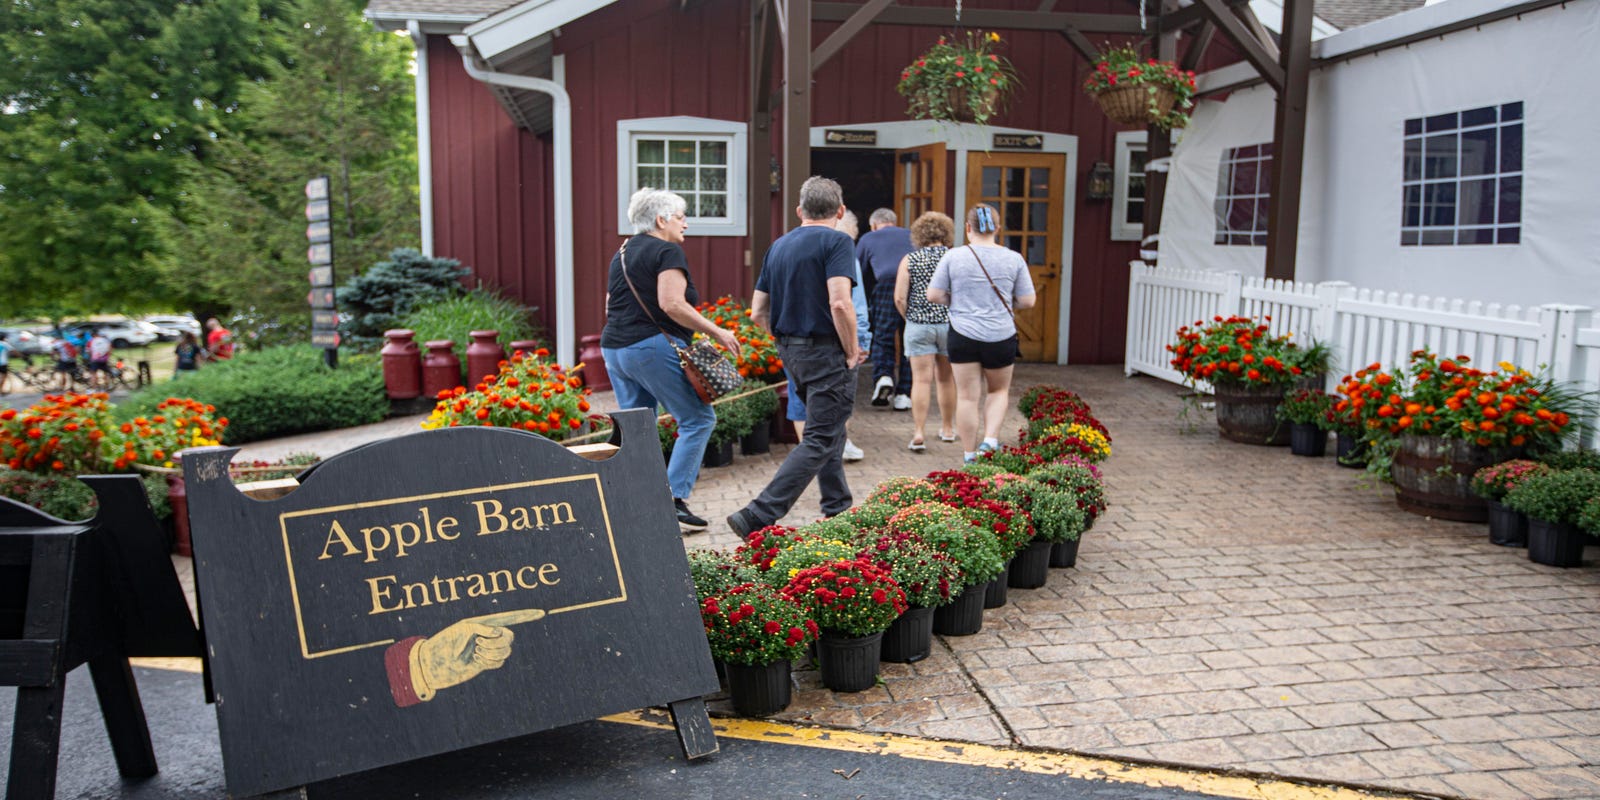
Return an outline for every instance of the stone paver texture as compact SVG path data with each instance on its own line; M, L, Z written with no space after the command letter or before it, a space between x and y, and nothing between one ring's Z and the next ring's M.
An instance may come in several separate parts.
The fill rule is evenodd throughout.
M1590 547L1584 568L1564 570L1534 565L1521 550L1490 545L1484 526L1433 520L1399 511L1390 490L1326 458L1293 458L1286 448L1255 447L1220 440L1210 411L1192 407L1185 431L1183 388L1147 377L1126 378L1119 367L1018 366L1013 395L1035 383L1055 383L1081 393L1112 433L1114 454L1104 466L1112 506L1083 540L1076 568L1053 570L1043 589L1011 590L1007 606L986 611L983 631L968 637L936 637L932 657L912 665L884 664L881 687L852 695L822 689L815 670L798 664L794 703L778 718L864 730L1033 747L1488 800L1600 797L1600 549ZM926 453L909 453L910 414L870 407L862 394L850 435L868 456L846 469L858 502L882 479L959 466L960 448L930 436ZM789 448L776 444L771 454L736 458L733 467L704 470L690 505L713 523L709 532L684 538L687 547L731 548L738 542L721 520L759 492ZM297 448L336 452L357 442L327 437L248 447L242 458L269 458ZM795 525L818 518L818 497L813 486L785 521ZM1002 430L1013 437L1022 420L1013 407Z

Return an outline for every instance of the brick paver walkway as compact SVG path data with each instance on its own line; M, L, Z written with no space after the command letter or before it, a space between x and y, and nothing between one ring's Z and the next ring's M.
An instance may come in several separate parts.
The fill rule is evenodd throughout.
M883 665L883 685L855 695L823 690L813 671L801 670L794 704L780 718L865 730L1034 747L1488 800L1600 797L1600 570L1592 547L1585 568L1564 570L1530 564L1522 551L1491 546L1481 526L1430 520L1397 510L1391 492L1332 462L1221 441L1205 412L1198 431L1182 433L1178 387L1148 378L1124 378L1119 368L1022 366L1016 391L1038 382L1060 383L1081 393L1114 436L1114 455L1105 465L1112 508L1085 537L1076 569L1054 570L1041 590L1011 590L1009 605L986 612L983 632L969 637L937 637L933 657L914 665ZM957 466L959 446L931 440L926 454L908 452L910 417L861 402L851 433L868 458L847 468L858 500L883 478ZM731 547L738 542L720 521L758 492L788 448L776 445L773 453L704 472L691 505L714 523L711 532L686 538L689 547ZM294 449L336 452L355 440L324 436L252 446L246 455L267 458ZM804 523L819 514L814 487L790 517Z

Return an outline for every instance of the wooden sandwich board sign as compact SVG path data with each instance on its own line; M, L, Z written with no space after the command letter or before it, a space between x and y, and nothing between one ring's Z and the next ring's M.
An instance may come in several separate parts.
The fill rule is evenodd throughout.
M232 796L257 795L648 706L669 704L687 758L716 752L702 696L719 688L678 532L652 413L635 409L614 414L613 455L591 461L545 438L508 429L463 427L422 432L355 448L302 473L302 484L282 498L263 502L242 496L226 475L233 448L188 449L183 457L199 594L211 662L227 788Z
M87 663L120 774L129 778L149 777L158 771L129 656L200 656L201 642L169 555L168 545L137 475L84 476L99 502L96 518L85 523L66 522L10 499L0 498L0 686L17 686L15 722L10 739L10 767L5 796L10 800L47 800L55 794L66 672Z

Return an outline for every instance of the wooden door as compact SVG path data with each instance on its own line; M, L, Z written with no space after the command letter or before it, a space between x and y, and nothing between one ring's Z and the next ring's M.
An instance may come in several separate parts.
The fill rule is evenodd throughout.
M907 227L924 212L933 211L949 213L945 181L946 147L942 142L923 146L896 151L894 188L895 194L895 208L901 227Z
M1062 226L1065 161L1063 154L991 152L969 155L966 200L969 207L984 202L998 210L1002 225L998 243L1023 255L1028 264L1037 295L1036 306L1016 314L1022 359L1052 363L1057 360L1062 241Z

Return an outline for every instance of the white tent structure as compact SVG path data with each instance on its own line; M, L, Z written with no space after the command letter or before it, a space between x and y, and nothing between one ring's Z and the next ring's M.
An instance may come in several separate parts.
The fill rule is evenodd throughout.
M1374 289L1522 304L1561 302L1600 306L1600 162L1585 153L1600 116L1595 75L1600 73L1600 0L1572 0L1560 4L1505 0L1446 0L1322 38L1314 43L1305 156L1294 278L1301 282L1340 281ZM1268 162L1276 97L1269 85L1238 88L1223 100L1202 100L1174 153L1160 225L1160 267L1263 275ZM1230 67L1202 77L1201 88L1232 85L1242 74Z

